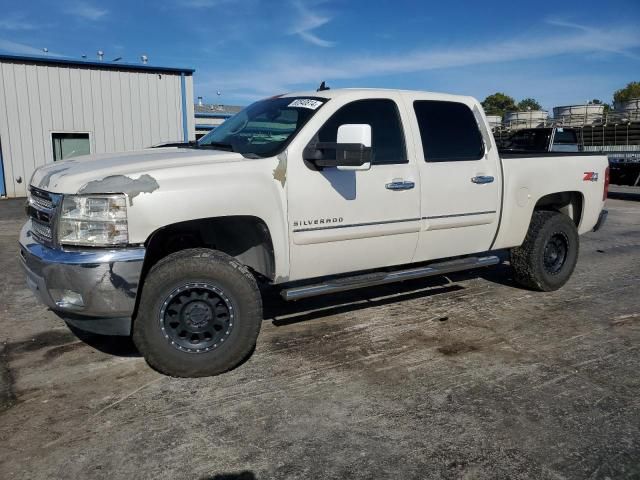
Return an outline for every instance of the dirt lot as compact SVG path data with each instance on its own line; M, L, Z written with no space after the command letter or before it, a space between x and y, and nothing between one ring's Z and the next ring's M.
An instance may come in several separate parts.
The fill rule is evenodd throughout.
M21 201L0 201L0 376L0 477L8 479L94 478L99 479L173 479L368 478L535 479L640 478L640 189L618 189L607 204L611 214L604 230L584 236L577 270L566 288L546 295L515 287L505 266L434 280L424 280L286 305L271 297L255 354L243 365L226 375L204 379L171 379L149 369L128 341L89 336L79 341L55 315L37 303L26 288L18 262L16 238L23 219Z

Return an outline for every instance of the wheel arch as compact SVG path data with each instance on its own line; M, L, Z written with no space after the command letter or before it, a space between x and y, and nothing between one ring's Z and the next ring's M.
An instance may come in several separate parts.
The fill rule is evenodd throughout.
M267 282L273 281L276 274L276 268L274 246L270 231L266 223L259 217L247 215L238 215L234 216L212 217L178 222L164 226L154 231L145 242L146 251L139 282L139 287L133 317L137 315L141 292L147 275L154 265L167 256L180 251L195 248L207 248L223 252L235 258L250 269L258 279Z
M582 192L578 191L563 191L548 194L543 196L538 199L534 206L529 223L530 224L534 212L540 210L554 210L564 214L571 218L578 229L583 218L584 206L584 196Z
M571 218L579 232L583 227L582 223L590 221L584 194L580 191L570 189L544 193L537 197L524 199L523 203L519 202L516 190L506 193L507 197L514 199L503 204L503 215L496 239L492 247L493 249L510 248L521 245L531 225L535 211L557 211L566 215Z
M143 275L161 259L172 253L191 248L209 248L223 252L237 259L256 273L269 280L273 280L275 275L275 256L272 238L267 224L259 217L247 215L230 216L203 218L179 222L161 227L152 233L145 243L146 250L145 261L143 267Z

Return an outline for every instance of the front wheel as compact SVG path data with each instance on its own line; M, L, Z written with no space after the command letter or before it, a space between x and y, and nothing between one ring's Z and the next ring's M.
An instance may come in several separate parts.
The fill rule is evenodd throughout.
M554 291L563 286L569 279L573 272L577 261L579 249L579 238L575 224L568 216L556 211L534 211L529 229L522 245L511 250L511 264L514 270L516 281L525 287L541 291Z
M150 366L163 373L178 377L197 377L215 375L234 368L246 358L254 348L262 320L261 298L255 279L248 269L233 258L221 252L205 249L191 249L172 254L162 260L152 268L145 280L138 313L133 326L133 341Z

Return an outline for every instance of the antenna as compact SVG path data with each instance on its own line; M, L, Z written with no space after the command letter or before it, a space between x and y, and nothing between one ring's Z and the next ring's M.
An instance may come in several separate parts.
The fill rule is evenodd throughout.
M144 54L140 56L140 58L141 62L146 65L148 62L148 56Z
M120 56L112 60L112 62L117 62L121 60L122 60L122 58L124 57Z
M49 51L48 48L45 47L42 49L45 55L47 55Z
M104 56L104 52L102 50L98 50L97 53L97 57L99 61L103 61Z
M330 87L327 86L325 82L326 81L322 81L318 89L317 90L318 92L323 91L330 90Z

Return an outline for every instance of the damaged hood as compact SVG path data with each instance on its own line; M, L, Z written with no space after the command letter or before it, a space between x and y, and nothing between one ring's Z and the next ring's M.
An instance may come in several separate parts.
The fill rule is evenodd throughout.
M173 168L243 161L244 157L237 153L206 149L174 148L154 148L132 152L82 156L48 165L37 169L32 178L31 185L50 192L68 194L81 193L127 193L131 199L140 193L153 191L159 188L153 173Z

